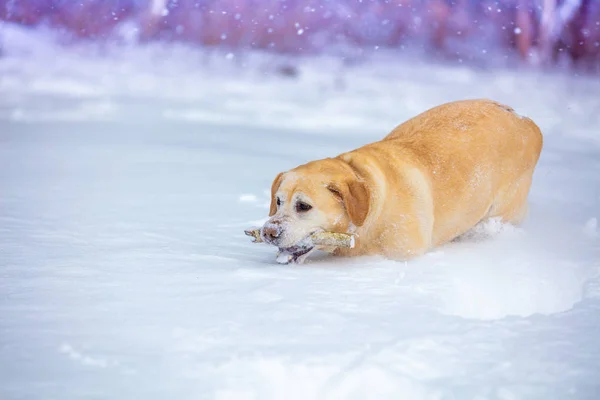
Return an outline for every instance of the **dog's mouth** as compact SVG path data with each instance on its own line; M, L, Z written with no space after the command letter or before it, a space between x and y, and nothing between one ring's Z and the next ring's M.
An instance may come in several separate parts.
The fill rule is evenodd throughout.
M313 246L294 246L287 248L279 248L279 254L277 258L277 262L284 264L291 263L295 263L299 264L303 263L305 259L311 251L316 248Z
M303 239L294 245L286 248L279 248L279 254L277 258L277 262L282 264L293 263L302 264L309 254L314 250L316 246L312 242L310 238L316 231L308 235Z

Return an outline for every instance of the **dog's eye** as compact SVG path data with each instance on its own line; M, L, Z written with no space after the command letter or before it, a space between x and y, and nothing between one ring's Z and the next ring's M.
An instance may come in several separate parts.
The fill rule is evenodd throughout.
M308 210L312 209L312 206L306 203L302 202L298 202L297 204L296 202L296 211L300 213L310 211Z
M281 199L279 198L277 198L276 201L277 206L280 206L281 204Z

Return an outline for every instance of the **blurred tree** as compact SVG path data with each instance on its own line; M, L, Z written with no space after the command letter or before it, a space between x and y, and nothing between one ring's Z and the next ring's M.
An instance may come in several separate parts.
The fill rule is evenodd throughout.
M109 38L114 30L126 22L137 25L138 40L179 40L210 46L224 46L228 48L261 48L280 52L303 53L320 51L343 44L358 48L403 47L411 44L424 45L432 51L448 54L456 53L456 45L461 44L461 54L467 55L485 46L484 50L496 46L514 48L519 56L530 63L551 64L567 57L575 62L597 66L600 52L600 1L594 0L77 0L0 0L0 19L29 26L45 23L63 29L77 37L99 39ZM489 43L476 46L484 40Z

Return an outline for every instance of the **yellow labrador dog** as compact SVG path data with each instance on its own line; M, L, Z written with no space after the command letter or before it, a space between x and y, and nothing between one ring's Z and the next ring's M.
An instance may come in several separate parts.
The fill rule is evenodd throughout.
M498 217L507 223L520 224L527 212L527 199L533 173L541 152L543 139L539 128L532 120L520 116L510 107L488 100L468 100L448 103L431 109L401 124L382 140L335 157L311 162L278 175L272 183L270 217L261 230L262 239L292 256L290 261L301 263L315 248L305 244L308 236L319 231L356 234L356 247L349 249L324 249L343 256L382 255L392 259L405 260L422 254L434 247L454 239L487 218Z

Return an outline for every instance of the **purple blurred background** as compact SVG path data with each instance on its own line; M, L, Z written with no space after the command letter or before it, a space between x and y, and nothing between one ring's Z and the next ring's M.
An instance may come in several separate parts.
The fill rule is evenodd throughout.
M485 59L491 51L506 58L518 58L533 65L553 65L559 63L594 71L600 70L600 0L453 0L159 0L0 0L0 19L30 26L45 25L64 32L67 36L93 40L164 41L183 41L206 46L219 46L234 49L265 49L277 52L304 54L327 52L342 47L372 51L384 48L403 50L412 48L433 55L467 62Z

